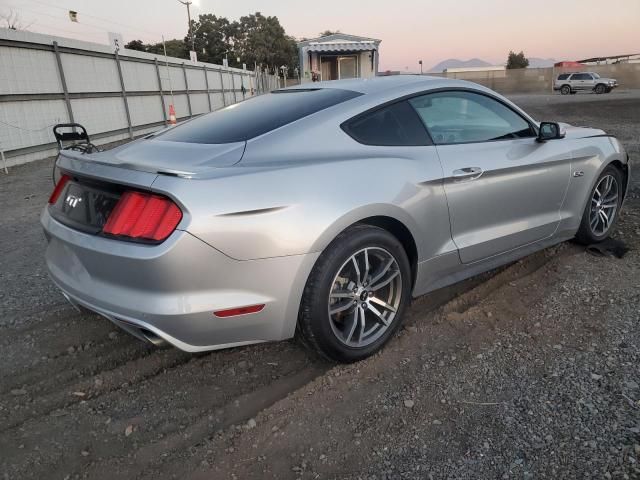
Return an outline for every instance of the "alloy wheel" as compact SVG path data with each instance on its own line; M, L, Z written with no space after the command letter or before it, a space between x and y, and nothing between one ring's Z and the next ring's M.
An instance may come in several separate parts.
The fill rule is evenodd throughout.
M401 303L403 284L401 272L396 259L385 249L378 247L369 247L360 250L349 257L340 268L332 283L328 301L328 313L332 331L338 340L348 347L363 348L373 343L389 329L395 318Z
M607 233L613 223L617 213L619 192L618 183L613 175L606 175L600 179L594 191L591 201L591 206L589 220L590 227L593 234L599 237Z

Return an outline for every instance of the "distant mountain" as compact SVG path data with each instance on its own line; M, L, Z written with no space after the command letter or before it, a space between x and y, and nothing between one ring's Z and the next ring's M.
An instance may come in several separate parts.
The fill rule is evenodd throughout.
M491 66L492 64L483 60L476 58L474 58L469 60L449 59L443 61L434 66L427 71L432 72L441 72L448 68L466 68Z
M427 71L432 72L441 72L449 68L466 68L483 67L496 65L477 58L467 60L453 59L453 58L442 61ZM556 60L552 58L545 58L529 57L529 68L544 68L553 66Z
M556 62L556 60L552 58L542 58L530 57L529 59L528 57L529 63L529 68L541 68L552 67Z

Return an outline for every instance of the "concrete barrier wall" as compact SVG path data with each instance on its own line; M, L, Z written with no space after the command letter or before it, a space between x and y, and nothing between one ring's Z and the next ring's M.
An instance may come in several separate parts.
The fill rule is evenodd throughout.
M598 73L601 77L616 78L622 89L633 89L640 88L640 64L627 64L588 66L581 69L547 68L532 68L496 71L476 71L428 74L433 75L466 80L481 84L504 94L523 93L547 93L552 92L553 80L561 73L581 70Z
M54 155L57 150L51 127L57 123L78 122L86 127L94 144L102 144L146 134L166 125L170 103L174 105L178 120L209 112L278 87L278 78L274 76L199 62L194 63L186 60L123 49L116 53L108 46L22 31L0 29L0 149L4 152L8 166L14 165Z

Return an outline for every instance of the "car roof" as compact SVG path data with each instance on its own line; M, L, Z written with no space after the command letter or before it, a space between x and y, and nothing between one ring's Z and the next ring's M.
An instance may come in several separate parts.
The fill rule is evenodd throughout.
M308 89L331 88L355 91L364 94L369 94L381 92L386 90L403 86L413 85L422 87L428 89L432 86L443 86L449 84L452 86L459 85L460 81L440 77L420 75L394 75L392 76L382 76L365 79L351 79L326 81L310 83L306 83L287 88L286 90L295 89Z

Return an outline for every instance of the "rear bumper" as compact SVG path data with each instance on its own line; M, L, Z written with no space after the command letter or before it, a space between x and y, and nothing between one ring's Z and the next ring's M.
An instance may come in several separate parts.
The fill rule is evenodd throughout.
M195 352L293 337L301 297L305 282L318 254L299 255L248 261L233 260L185 231L176 231L161 245L142 245L99 237L74 230L55 221L45 208L40 219L47 238L46 262L51 278L70 300L102 315L136 336L155 343L166 342L185 351ZM265 308L258 313L224 318L213 316L214 311L255 304L265 304Z

